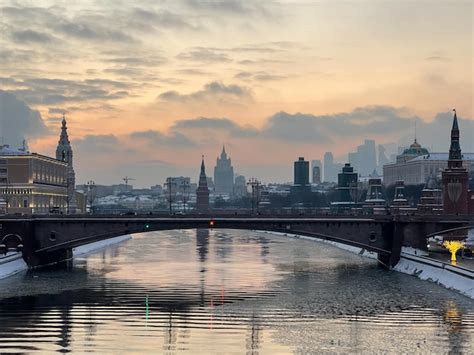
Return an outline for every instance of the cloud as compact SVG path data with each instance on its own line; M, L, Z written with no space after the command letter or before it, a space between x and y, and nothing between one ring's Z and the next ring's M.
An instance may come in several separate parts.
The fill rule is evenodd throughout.
M194 147L196 144L184 134L176 132L170 132L167 134L154 130L149 130L147 131L139 131L131 133L130 136L132 139L136 139L145 141L149 144L154 146L161 145L169 145L179 149L180 148L185 148Z
M247 0L208 0L204 1L188 0L183 0L183 2L193 10L202 12L210 15L218 13L227 15L240 16L257 15L261 14L268 15L268 10L264 6L264 4L253 1Z
M441 56L431 56L424 59L428 60L426 61L439 62L450 62L451 60L452 59L447 57Z
M287 77L283 75L273 74L268 73L264 71L255 72L255 73L244 71L237 73L234 77L234 78L242 80L250 80L252 79L258 81L276 81L286 79Z
M115 30L105 26L102 26L99 21L88 23L79 21L73 22L62 19L59 23L52 24L53 29L57 32L65 35L69 37L90 41L128 43L135 42L135 39L131 36L120 30Z
M50 43L56 41L56 39L50 35L46 33L39 32L31 30L23 30L21 31L14 31L11 35L13 40L17 42L30 43L43 43L41 44Z
M69 80L61 79L39 78L25 78L22 80L16 80L12 78L2 78L1 81L6 81L9 86L18 87L10 91L31 105L55 105L74 102L95 101L107 101L121 99L131 95L128 89L135 88L134 84L124 82L105 79Z
M14 94L0 90L0 136L3 137L5 144L9 144L13 146L19 146L23 139L35 138L44 134L47 133L47 129L39 112L31 109L26 103L18 99Z
M73 140L73 145L78 148L81 152L90 153L98 153L117 152L120 147L120 141L115 135L111 134L107 134L103 135L87 135L80 139Z
M205 85L202 90L199 90L189 94L181 94L176 91L168 91L163 93L158 96L159 99L165 101L183 102L190 101L197 101L216 100L221 102L225 101L252 100L253 95L250 89L245 87L233 84L227 85L217 81L213 81Z
M134 8L132 11L132 18L137 20L141 23L145 22L153 26L156 26L162 28L168 28L182 30L192 30L194 31L199 29L199 27L186 21L179 15L166 10L153 11L153 10L138 8Z
M243 127L237 124L233 121L227 118L216 118L198 117L200 118L191 119L179 120L175 122L171 129L175 131L186 130L190 129L195 130L211 130L219 135L223 131L227 131L231 135L237 137L253 137L259 134L258 130L251 127Z
M217 52L218 51L207 48L198 47L187 52L182 52L175 57L181 60L200 62L205 63L224 63L233 61L226 54Z

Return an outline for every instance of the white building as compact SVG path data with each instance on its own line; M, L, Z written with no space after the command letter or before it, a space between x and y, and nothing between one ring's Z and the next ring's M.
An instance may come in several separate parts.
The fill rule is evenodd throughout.
M384 165L383 170L383 179L386 186L394 184L398 180L404 181L405 185L425 184L431 176L439 178L441 177L441 172L447 167L449 154L447 153L430 153L425 150L424 154L412 156L408 158L406 153L413 153L412 148L414 147L411 147L404 152L401 156L397 157L397 163ZM464 153L463 155L464 165L470 173L474 171L474 153Z

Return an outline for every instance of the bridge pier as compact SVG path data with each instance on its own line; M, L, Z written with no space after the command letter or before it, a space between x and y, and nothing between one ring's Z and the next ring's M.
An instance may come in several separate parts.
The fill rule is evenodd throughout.
M23 254L23 258L30 268L34 268L53 264L57 264L61 262L72 260L73 257L72 248L65 248L67 249L62 249L49 252L40 253L36 254Z

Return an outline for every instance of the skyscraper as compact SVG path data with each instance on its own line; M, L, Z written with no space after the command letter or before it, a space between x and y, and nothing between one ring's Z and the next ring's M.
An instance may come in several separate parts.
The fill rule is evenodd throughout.
M299 157L297 161L294 162L294 183L290 191L292 203L296 204L305 203L309 202L311 195L311 187L309 183L309 162L305 161L303 157Z
M239 175L235 177L234 192L235 197L243 197L247 195L247 185L245 176Z
M342 168L342 172L338 174L338 185L337 189L339 193L339 201L346 203L358 203L358 174L354 170L350 163L346 163L344 167Z
M324 176L324 181L327 182L335 182L337 178L337 169L334 163L334 161L333 154L330 152L326 152L324 156L324 172L323 170Z
M67 125L64 113L63 116L62 125L60 137L56 151L56 159L68 163L66 182L67 188L67 195L66 199L67 209L67 213L75 213L77 205L75 195L75 172L73 166L73 153L71 145L68 136L67 129Z
M217 194L224 194L233 195L234 176L234 172L231 163L231 158L226 155L225 146L223 146L221 154L217 159L216 165L214 169L214 192Z
M309 185L309 162L304 160L304 157L299 157L299 159L298 160L294 162L294 185L305 186L305 185Z
M196 191L196 208L197 212L205 212L209 210L209 190L207 184L207 179L205 171L204 156L202 156L202 160L198 187Z
M312 178L312 183L315 184L320 184L321 182L321 173L322 169L321 161L319 160L312 160L311 164Z

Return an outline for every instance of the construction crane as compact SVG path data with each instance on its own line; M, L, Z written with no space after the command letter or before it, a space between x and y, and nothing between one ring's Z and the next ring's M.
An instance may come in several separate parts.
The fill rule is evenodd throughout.
M136 179L126 176L123 179L123 180L125 183L125 192L128 192L128 189L129 181L137 180Z

